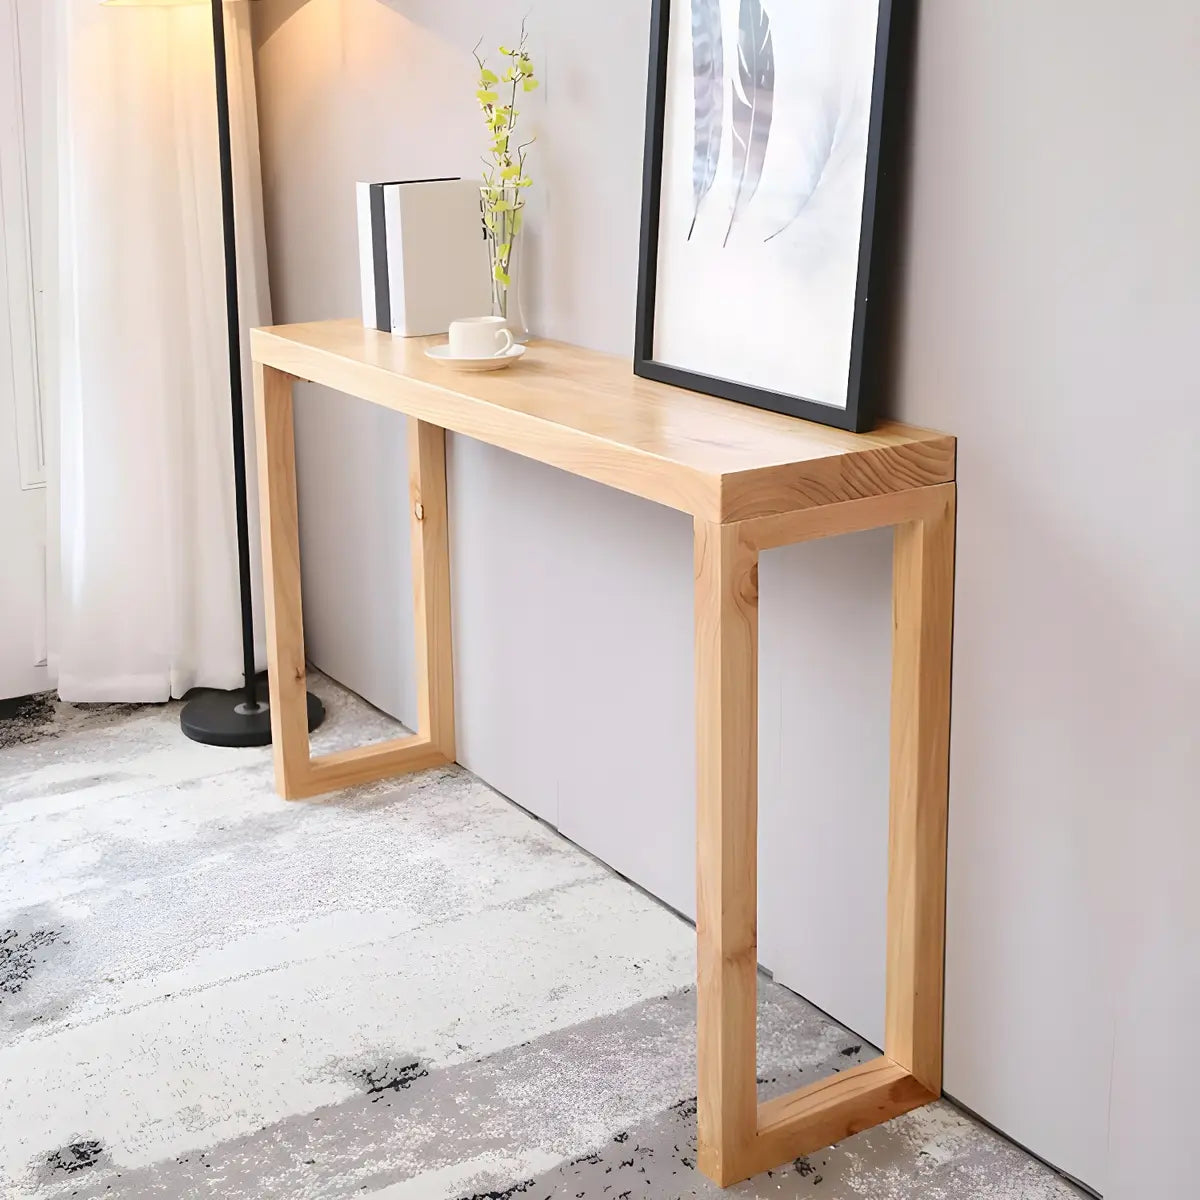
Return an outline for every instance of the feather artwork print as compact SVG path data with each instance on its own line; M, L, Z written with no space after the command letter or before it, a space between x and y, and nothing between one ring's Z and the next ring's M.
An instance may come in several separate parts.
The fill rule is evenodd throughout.
M816 114L810 134L808 152L800 165L802 177L796 190L792 214L782 227L763 240L770 241L784 233L800 219L821 187L837 152L839 143L840 114L826 103Z
M723 245L727 245L735 223L753 198L760 182L768 146L773 112L775 73L774 50L770 20L761 0L741 0L739 18L738 73L733 83L733 165L735 188L733 209Z
M697 221L701 204L715 182L723 134L724 98L724 45L722 33L720 0L691 0L695 119L693 165L694 211L687 238L690 242Z

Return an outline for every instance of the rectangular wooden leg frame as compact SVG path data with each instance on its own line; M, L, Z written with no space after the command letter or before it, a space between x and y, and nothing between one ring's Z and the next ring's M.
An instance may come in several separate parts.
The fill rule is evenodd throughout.
M956 485L948 483L729 524L695 523L695 608L698 771L697 860L699 1166L714 1181L725 1187L927 1103L941 1092L943 973L949 702ZM758 559L764 549L886 526L895 526L885 1056L759 1105L756 1086ZM455 745L444 430L408 417L419 721L415 736L313 758L307 732L291 375L255 365L269 670L277 787L286 798L306 797L455 760Z
M306 718L306 675L302 617L293 412L293 377L256 363L255 388L264 572L268 582L265 599L273 742L277 789L287 799L298 799L455 761L455 744L444 430L409 417L409 460L418 696L418 733L407 737L312 758Z
M729 525L695 522L698 785L698 940L699 1166L714 1182L726 1187L925 1104L941 1092L943 970L949 702L956 485L946 484ZM884 526L895 526L885 1056L769 1102L758 1104L756 1080L757 753L758 557L763 549Z

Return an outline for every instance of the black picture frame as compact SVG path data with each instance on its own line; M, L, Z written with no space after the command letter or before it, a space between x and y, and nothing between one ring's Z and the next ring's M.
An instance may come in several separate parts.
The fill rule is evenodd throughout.
M873 302L891 290L894 247L885 251L877 235L882 209L899 209L901 183L896 145L907 125L909 68L914 0L880 0L876 41L865 181L846 408L841 408L797 395L775 392L738 381L690 371L654 360L654 343L665 114L667 95L671 0L652 0L634 361L634 374L645 378L854 432L864 432L876 424L879 366L867 362L868 355L883 351L888 331L883 321L886 305ZM864 386L868 366L871 386Z

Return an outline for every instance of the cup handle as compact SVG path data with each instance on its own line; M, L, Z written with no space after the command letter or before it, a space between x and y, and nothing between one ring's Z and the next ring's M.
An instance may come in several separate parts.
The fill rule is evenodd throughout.
M504 339L504 344L494 352L498 356L505 354L511 349L514 344L514 338L509 329L504 328L497 331L497 337Z

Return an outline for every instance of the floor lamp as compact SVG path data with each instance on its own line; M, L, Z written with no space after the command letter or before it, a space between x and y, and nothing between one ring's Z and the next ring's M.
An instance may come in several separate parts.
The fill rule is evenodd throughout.
M255 667L252 591L243 410L243 391L229 92L223 0L211 0L223 222L228 346L244 680L243 688L230 692L199 690L185 705L181 715L181 729L190 739L207 744L238 747L266 745L271 742L270 710L266 696L260 696ZM170 7L200 3L204 0L100 0L104 4L116 6ZM309 730L315 729L325 717L322 703L309 692L307 699Z

